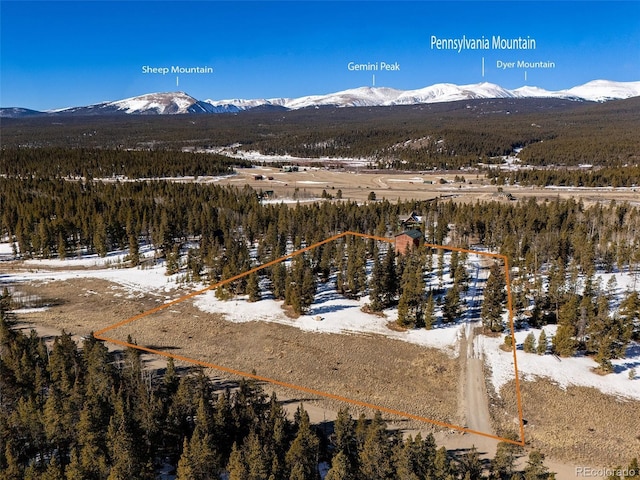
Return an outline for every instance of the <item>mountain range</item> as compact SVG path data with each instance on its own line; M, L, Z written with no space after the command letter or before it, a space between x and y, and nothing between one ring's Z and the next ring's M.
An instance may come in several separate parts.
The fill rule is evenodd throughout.
M183 92L152 93L116 101L98 103L93 105L67 108L42 112L18 107L0 108L0 117L9 118L17 118L47 115L101 115L128 114L149 115L216 113L236 113L249 110L293 110L326 106L343 107L365 107L424 104L475 99L516 98L558 98L579 101L603 102L611 100L640 96L640 81L632 82L618 82L606 80L595 80L582 85L559 91L549 91L537 87L525 86L512 90L490 83L484 83L461 85L442 83L415 90L401 90L384 87L363 87L322 95L315 95L296 98L201 100L194 98Z

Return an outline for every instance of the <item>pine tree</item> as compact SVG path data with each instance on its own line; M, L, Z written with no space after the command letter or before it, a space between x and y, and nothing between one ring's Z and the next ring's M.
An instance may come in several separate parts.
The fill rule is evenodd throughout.
M276 300L283 300L285 297L286 285L287 271L286 267L283 262L279 262L271 268L272 292Z
M484 291L484 297L482 305L481 315L484 327L493 332L499 332L503 330L502 316L504 311L504 304L506 300L505 281L502 269L496 261L491 267Z
M453 473L453 469L450 461L448 457L447 451L445 447L440 447L436 452L434 460L434 473L433 477L439 479L448 479L451 474Z
M352 471L351 463L345 452L339 450L338 453L334 455L330 469L325 477L325 480L356 480L356 478Z
M247 285L247 292L249 296L249 302L255 302L261 300L261 293L258 278L258 274L254 272L248 276Z
M560 325L552 339L552 348L554 353L563 357L569 357L575 355L577 347L577 343L573 337L573 328L568 325Z
M129 235L129 252L128 259L129 257L130 266L134 267L140 265L140 258L138 238L134 233Z
M383 300L384 294L383 271L383 266L377 254L374 258L369 294L370 302L370 306L373 311L381 311L384 307Z
M63 404L63 399L57 388L53 387L50 391L44 406L44 424L47 441L50 445L54 446L59 455L65 456L72 439L73 431L73 421L67 410ZM70 398L65 401L69 402Z
M619 311L619 315L622 322L623 322L624 328L631 329L633 337L640 341L640 294L636 290L631 290L626 292L625 296L620 304Z
M442 319L444 323L452 323L456 321L460 316L461 303L460 302L460 293L455 283L447 292L444 300L444 304L442 308Z
M268 478L272 463L272 460L265 450L265 446L262 445L263 440L253 430L246 439L243 447L245 460L247 468L247 475L244 480L261 480Z
M538 339L537 354L540 355L545 355L547 350L547 337L545 332L542 328Z
M307 311L309 306L313 303L315 296L317 287L315 277L313 271L310 267L304 269L303 275L300 294L301 300L302 313Z
M609 302L605 295L600 295L597 300L597 313L595 317L588 327L589 339L587 343L588 350L592 352L597 352L596 361L601 364L601 368L606 371L612 371L612 366L609 360L624 356L626 348L632 336L632 326L627 324L619 315L615 314L611 315L609 309Z
M59 232L58 235L57 242L58 258L61 259L65 259L67 255L67 248L66 241L62 232Z
M229 480L246 480L248 474L247 467L244 462L242 454L236 443L234 443L231 452L227 466L227 470L229 474Z
M374 418L368 428L366 436L362 450L360 454L360 469L362 477L371 480L390 480L394 478L394 470L392 462L392 451L391 446L386 429L386 425L382 420L381 413L377 410Z
M497 446L495 457L491 463L491 478L498 480L510 480L514 473L515 467L514 465L517 458L517 452L518 448L513 444L505 442L500 442Z
M347 408L341 408L338 412L334 425L334 447L337 452L344 452L351 463L351 466L355 464L357 451L355 433L355 424Z
M396 301L399 287L396 269L396 257L394 249L390 247L387 251L382 268L383 272L382 283L383 286L382 291L382 303L385 308L392 306Z
M129 418L125 410L124 403L119 393L114 406L115 411L110 421L107 433L107 444L109 448L109 454L111 467L108 480L120 480L137 477L141 471L140 457L135 454L135 441L133 436Z
M194 478L194 473L191 467L191 459L188 440L185 436L183 443L183 447L181 456L178 463L176 476L176 480L190 480Z
M63 478L63 470L56 456L53 456L46 469L43 474L38 476L39 480L59 480Z
M360 294L366 289L367 280L366 271L366 266L365 243L358 236L351 239L347 246L347 264L346 273L348 296L351 298L359 298Z
M476 448L473 446L469 451L462 455L459 461L459 471L463 478L476 479L480 479L482 476L482 463Z
M438 288L438 289L442 289L443 287L444 275L444 252L443 248L438 250L437 265Z
M286 455L286 461L287 469L291 474L290 478L309 480L316 480L319 476L317 467L319 455L319 441L317 436L312 432L308 414L299 406L297 414L298 420L298 431Z
M316 282L313 270L308 264L304 254L300 254L294 258L292 266L287 271L287 277L285 291L285 303L291 306L296 314L305 314L315 297L316 289Z
M435 304L432 292L430 293L427 300L424 313L424 328L428 330L432 329L433 326L436 321L435 310Z
M163 383L165 390L167 398L172 398L177 391L180 380L177 373L174 360L170 357L167 361L166 368L163 377Z
M524 480L547 480L549 476L548 468L544 464L544 460L545 456L538 451L534 450L530 452L528 461L526 466L524 470Z
M409 302L406 295L401 295L398 305L397 315L398 314L397 320L397 324L401 327L408 327L412 325L411 318Z
M166 249L166 275L172 275L178 272L180 267L179 260L180 259L179 252L179 244L174 244L170 250Z
M420 328L424 326L423 316L424 304L424 284L422 266L421 260L415 256L409 257L404 271L402 285L402 291L398 307L398 325L405 327L416 327Z
M71 452L69 464L66 466L64 480L83 480L88 477L83 470L80 463L80 458L78 452L75 447Z
M5 446L4 456L5 460L6 466L2 472L4 479L9 480L23 480L24 476L23 475L24 471L18 460L15 456L13 452L12 446L10 441L8 441Z
M213 411L207 397L206 393L200 397L195 417L196 425L188 445L188 461L194 480L199 479L212 479L217 478L218 473L218 456L213 447L213 440L212 436L213 428Z
M435 442L431 434L425 442L419 433L414 440L410 435L404 442L398 442L395 447L394 454L396 478L407 480L417 480L427 478L432 478L431 474L434 469L435 447Z
M525 339L523 346L523 348L524 352L529 353L535 353L536 351L536 341L533 332L530 332Z
M558 318L560 305L563 303L563 299L565 295L566 280L565 265L562 258L558 257L552 265L549 273L548 290L548 295L551 302L555 309L556 318Z

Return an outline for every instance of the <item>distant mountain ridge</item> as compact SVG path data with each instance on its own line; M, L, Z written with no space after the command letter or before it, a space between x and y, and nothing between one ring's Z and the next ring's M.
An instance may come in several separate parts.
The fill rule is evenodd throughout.
M475 84L461 85L442 83L419 89L406 91L384 87L362 87L321 95L314 95L295 98L207 100L201 101L183 92L152 93L111 102L104 102L92 105L53 110L44 112L14 107L0 109L0 117L13 118L42 115L107 115L120 114L153 115L211 113L236 113L253 109L268 110L292 110L325 106L346 107L365 107L424 104L476 99L515 98L558 98L579 101L590 101L599 102L640 96L640 81L632 82L618 82L606 80L595 80L582 85L559 91L550 91L532 86L525 86L512 90L487 82Z

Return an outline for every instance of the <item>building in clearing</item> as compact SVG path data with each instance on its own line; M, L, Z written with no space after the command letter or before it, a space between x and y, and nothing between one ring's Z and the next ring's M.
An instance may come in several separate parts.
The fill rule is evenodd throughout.
M423 239L423 235L421 231L414 229L410 229L412 230L407 230L400 233L395 236L395 250L396 254L405 254L421 245Z

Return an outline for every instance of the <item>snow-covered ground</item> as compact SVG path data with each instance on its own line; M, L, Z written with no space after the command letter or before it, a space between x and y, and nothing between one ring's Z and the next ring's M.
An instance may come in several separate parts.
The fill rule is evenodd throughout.
M586 357L559 358L549 354L542 356L532 353L526 353L522 351L522 345L529 331L533 331L537 342L541 329L533 329L516 333L518 371L522 380L533 380L537 377L546 377L557 383L560 387L577 386L593 387L607 394L640 400L640 374L636 375L634 380L629 379L629 370L634 368L640 372L640 344L633 344L627 348L627 358L612 361L614 368L614 373L603 376L596 374L591 370L599 365L593 359ZM498 392L503 385L514 378L513 352L505 352L499 348L503 341L503 337L491 338L480 335L477 339L477 345L485 355L486 363L491 369L493 385ZM544 327L548 342L555 333L556 325L550 325Z
M288 204L305 203L316 202L317 198L296 199L288 197L283 197L279 198L265 199L261 200L261 204L279 204L281 203Z
M215 149L215 152L233 158L247 160L253 162L281 163L285 162L292 163L305 163L314 162L321 163L325 162L334 163L338 162L347 166L360 167L366 167L373 162L371 159L361 158L325 157L311 158L301 157L297 157L289 155L266 155L256 151L232 150L225 148Z
M228 179L237 174L232 173L227 175L211 176L177 176L159 177L137 178L130 178L125 176L121 176L97 178L93 180L106 183L123 182L128 182L132 183L150 181L163 181L179 183L216 183L222 180Z
M5 259L12 259L13 257L13 249L12 244L8 243L0 243L0 260Z
M456 344L462 332L461 325L429 330L422 329L410 330L402 332L388 329L387 324L397 319L397 309L390 309L385 312L386 317L365 313L361 309L369 300L368 296L355 300L346 299L335 290L335 283L330 281L325 284L319 284L315 300L307 314L295 319L287 317L281 307L284 302L275 300L266 295L258 302L249 302L246 296L227 301L217 299L213 291L206 292L195 299L195 305L204 311L211 313L221 313L226 315L227 320L234 322L264 321L292 326L305 331L329 333L364 334L377 334L425 346L444 350L453 357L458 355Z
M2 284L33 282L49 282L81 278L95 278L113 282L120 285L131 295L137 295L143 292L151 291L156 293L173 291L178 285L178 275L165 276L165 263L161 262L150 268L124 268L124 259L127 255L128 251L115 251L103 258L96 255L89 255L78 258L74 257L61 260L57 259L27 260L22 263L30 270L14 274L4 274L2 280ZM7 244L0 244L0 260L12 258L11 246ZM141 247L140 252L141 257L148 257L153 255L152 247Z

